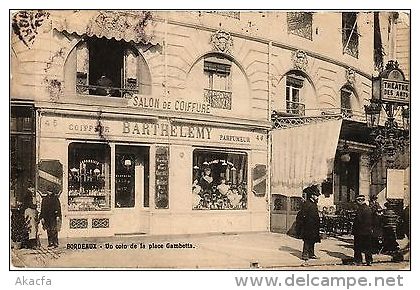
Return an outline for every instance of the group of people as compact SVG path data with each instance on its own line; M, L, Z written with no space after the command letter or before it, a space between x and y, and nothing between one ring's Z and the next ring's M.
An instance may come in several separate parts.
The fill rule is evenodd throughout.
M193 208L197 209L201 208L210 209L238 209L242 206L241 202L243 197L241 193L241 188L240 184L237 188L233 187L226 183L226 179L222 177L218 179L214 179L212 176L210 167L205 167L201 176L194 180L192 187L193 199Z
M56 194L49 190L45 194L42 199L40 212L38 213L36 202L34 202L35 193L35 189L33 186L29 186L25 195L23 204L24 208L24 231L26 231L24 245L28 248L34 249L40 246L39 235L39 223L41 223L43 229L47 232L48 240L48 247L52 247L56 248L59 244L58 239L58 233L61 227L61 207L60 202Z
M366 197L360 194L356 196L356 200L357 208L353 222L352 233L354 237L354 256L353 263L356 265L362 265L363 260L362 255L364 252L366 265L370 266L373 261L372 254L382 253L391 255L396 259L401 259L399 250L399 246L396 240L396 232L398 216L387 201L383 210L377 201L376 197L371 197L369 205L366 204ZM316 185L308 187L304 190L305 200L296 218L296 235L303 240L302 260L318 259L314 251L315 244L321 242L320 231L320 218L317 204L320 193ZM404 228L404 233L409 239L409 207L405 207L402 217Z

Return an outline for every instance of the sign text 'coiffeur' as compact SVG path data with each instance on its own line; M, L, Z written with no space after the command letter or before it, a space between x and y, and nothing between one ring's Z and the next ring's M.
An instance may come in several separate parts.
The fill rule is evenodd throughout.
M173 111L204 114L211 114L210 108L211 108L210 104L206 103L201 103L184 100L153 97L146 97L135 95L129 99L128 106L138 108L153 109Z

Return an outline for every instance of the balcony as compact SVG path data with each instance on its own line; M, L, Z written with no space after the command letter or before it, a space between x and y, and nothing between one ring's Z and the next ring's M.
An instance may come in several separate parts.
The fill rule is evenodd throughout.
M205 102L209 103L212 108L231 110L232 104L232 93L233 92L208 89L204 89L204 96Z
M85 94L102 96L121 97L125 98L129 98L134 94L138 94L139 92L138 88L123 88L103 86L89 85L81 84L77 84L76 87L76 92L79 94Z
M304 116L305 114L305 106L303 103L299 103L290 101L286 101L286 113L296 116Z

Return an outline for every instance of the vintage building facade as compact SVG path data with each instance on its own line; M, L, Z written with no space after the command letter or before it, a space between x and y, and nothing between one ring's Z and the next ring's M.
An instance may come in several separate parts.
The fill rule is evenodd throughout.
M322 204L328 206L351 202L355 194L372 190L370 153L374 147L366 137L368 133L363 108L371 98L372 76L375 72L374 51L374 12L335 12L125 11L61 11L22 11L12 16L11 64L12 76L11 83L12 197L19 201L27 183L35 182L40 192L51 190L59 194L63 212L62 236L103 236L119 234L182 234L215 232L284 231L290 227L297 209L303 187L317 182L323 192ZM311 178L300 177L300 187L295 183L286 191L287 174L298 169L296 156L301 156L302 166L313 166L306 171ZM341 158L344 145L351 157L344 163ZM327 144L316 143L321 133L326 135ZM279 138L288 142L275 142L275 131L281 132ZM393 14L391 26L395 28L399 18ZM327 160L331 164L317 167L316 162ZM327 134L323 125L329 122L331 128ZM289 164L278 172L279 164ZM379 15L386 20L391 19L389 15Z

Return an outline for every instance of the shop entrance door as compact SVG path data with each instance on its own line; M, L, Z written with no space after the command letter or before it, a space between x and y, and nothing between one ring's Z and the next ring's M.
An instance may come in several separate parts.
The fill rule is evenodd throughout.
M115 149L115 190L114 207L115 213L113 216L114 221L113 226L116 234L143 234L148 233L149 227L149 147L135 146L123 146L117 145Z

